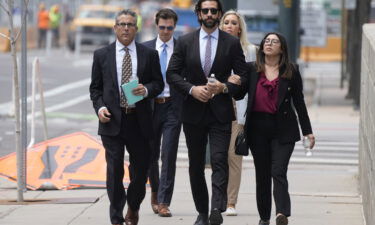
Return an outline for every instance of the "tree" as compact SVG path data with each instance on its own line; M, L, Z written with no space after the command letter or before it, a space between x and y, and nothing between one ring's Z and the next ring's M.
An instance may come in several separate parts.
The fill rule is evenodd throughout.
M22 179L20 171L22 171L20 164L23 160L22 161L21 138L21 128L20 105L20 94L18 69L17 54L16 44L21 34L22 27L25 26L24 22L26 18L27 13L24 13L22 18L21 29L18 31L15 30L13 18L14 0L7 0L3 1L0 1L0 8L4 10L8 16L9 22L9 36L0 32L0 37L8 39L10 42L11 48L11 52L13 67L13 95L15 123L15 146L17 154L17 163L18 171L17 175L18 183L18 194L17 199L19 202L23 201L23 190ZM29 0L23 0L22 4L27 8Z

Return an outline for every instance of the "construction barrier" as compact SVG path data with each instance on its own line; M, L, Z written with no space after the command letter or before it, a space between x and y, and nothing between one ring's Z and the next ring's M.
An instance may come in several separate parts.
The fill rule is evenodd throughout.
M10 43L9 39L7 39L4 37L0 36L0 52L9 52L10 50ZM9 32L8 28L0 27L0 33L5 34L3 35L9 36Z

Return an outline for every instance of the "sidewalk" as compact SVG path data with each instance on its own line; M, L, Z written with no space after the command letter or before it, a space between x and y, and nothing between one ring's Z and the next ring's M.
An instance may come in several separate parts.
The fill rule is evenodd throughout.
M358 192L358 167L354 165L317 164L291 163L288 174L292 205L292 215L289 220L291 225L364 225L362 213L361 197ZM30 200L55 199L60 198L65 199L68 203L62 204L0 205L0 225L36 224L41 225L53 224L58 225L79 225L83 224L98 225L109 224L109 203L105 189L86 189L82 190L56 191L28 191L25 195L25 199ZM311 80L313 85L304 85L312 90L312 95L306 94L306 99L310 101L309 112L317 142L324 139L337 141L344 140L353 140L358 142L358 124L359 114L353 108L349 101L343 99L347 91L338 88L338 68L336 63L328 63L324 64L312 64L304 72L305 76ZM150 205L150 189L148 189L145 199L141 207L139 225L193 225L197 215L192 198L188 176L188 165L186 160L180 159L177 166L175 190L171 207L173 218L162 218L152 213ZM224 225L257 225L259 220L256 207L254 169L252 162L244 161L243 176L237 208L239 215L235 217L224 216ZM0 178L0 200L16 199L16 184ZM320 93L317 97L316 80L320 77ZM207 182L209 185L211 171L207 168L206 173ZM273 213L270 225L275 225ZM321 104L315 104L319 98ZM97 202L89 202L97 198Z

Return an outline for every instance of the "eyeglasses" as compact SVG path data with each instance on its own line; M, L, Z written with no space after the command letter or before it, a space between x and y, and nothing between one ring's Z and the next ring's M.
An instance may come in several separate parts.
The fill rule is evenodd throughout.
M134 23L116 23L116 25L121 27L124 28L127 26L129 28L135 27L137 25Z
M161 30L163 30L168 29L166 30L170 31L174 30L174 27L172 26L159 26L157 27Z
M206 15L210 11L212 15L216 15L218 13L218 9L214 8L203 8L202 7L201 12Z
M275 44L275 45L280 43L280 40L276 39L272 39L266 38L268 39L265 39L264 43L267 44L272 44L270 45L274 44Z

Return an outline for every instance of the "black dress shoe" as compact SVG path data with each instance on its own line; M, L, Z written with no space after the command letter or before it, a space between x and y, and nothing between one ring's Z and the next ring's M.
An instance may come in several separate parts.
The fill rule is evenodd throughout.
M209 219L210 225L221 225L223 222L223 218L221 214L221 211L218 209L213 209L211 212L210 218Z
M288 220L286 216L282 214L278 214L276 218L276 225L286 225L288 224Z
M270 221L268 220L260 220L258 225L270 225Z
M197 218L197 219L194 224L195 225L208 225L208 214L206 214L200 213Z

